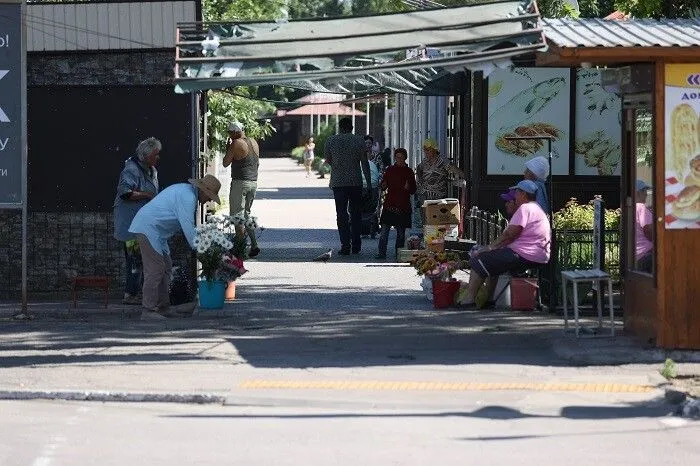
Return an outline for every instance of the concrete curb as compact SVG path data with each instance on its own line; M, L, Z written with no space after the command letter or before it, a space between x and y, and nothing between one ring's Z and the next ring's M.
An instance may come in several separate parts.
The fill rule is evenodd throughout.
M211 393L151 393L135 392L60 390L8 390L0 389L0 400L54 400L77 401L118 402L139 402L162 403L199 404L224 404L228 397Z

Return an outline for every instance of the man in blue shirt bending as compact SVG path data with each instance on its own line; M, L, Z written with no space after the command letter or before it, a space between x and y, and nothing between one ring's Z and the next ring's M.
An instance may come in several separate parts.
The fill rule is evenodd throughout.
M175 184L163 190L137 212L128 231L135 234L141 251L144 277L142 306L147 311L169 315L169 285L172 266L168 241L173 235L182 230L189 245L194 249L195 229L195 216L198 201L203 204L210 201L221 203L218 195L221 185L218 179L211 174L199 179L190 179L188 183Z

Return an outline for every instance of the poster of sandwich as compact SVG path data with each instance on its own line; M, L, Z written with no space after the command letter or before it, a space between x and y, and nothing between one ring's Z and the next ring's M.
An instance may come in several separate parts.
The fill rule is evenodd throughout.
M575 175L592 175L609 176L620 175L621 169L621 141L622 137L621 122L621 98L614 93L605 91L601 85L601 72L597 69L578 69L576 75L576 111L575 144Z
M670 64L665 66L665 224L667 229L700 229L700 64Z
M544 135L553 137L553 156L552 171L554 175L568 175L569 171L570 72L569 68L521 68L517 67L510 70L496 70L488 77L488 110L487 175L522 175L526 161L536 156L548 156L548 145L545 139L514 140L509 138L515 137Z

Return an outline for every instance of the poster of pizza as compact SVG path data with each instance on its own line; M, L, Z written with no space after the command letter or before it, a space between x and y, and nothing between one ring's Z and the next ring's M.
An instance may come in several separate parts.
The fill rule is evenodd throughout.
M575 145L575 175L593 175L610 176L621 175L621 145L622 141L621 118L622 99L614 93L605 91L601 85L601 72L597 69L578 69L576 74Z
M536 156L548 156L548 145L546 139L531 139L519 140L510 138L533 136L549 136L553 138L552 172L556 175L568 175L569 171L570 72L569 68L521 68L517 67L510 70L496 70L488 77L488 106L487 175L522 175L526 161Z
M668 64L665 68L665 229L700 229L700 63L698 64Z

